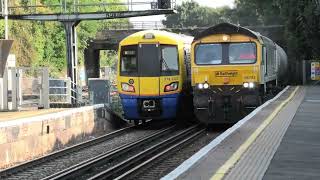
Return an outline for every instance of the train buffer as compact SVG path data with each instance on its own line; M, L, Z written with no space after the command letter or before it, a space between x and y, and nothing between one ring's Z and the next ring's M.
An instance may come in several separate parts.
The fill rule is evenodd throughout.
M253 112L216 138L210 143L195 154L163 178L163 180L174 179L241 179L245 180L252 179L263 179L267 180L284 179L320 179L320 130L320 85L313 86L295 86L287 87L275 97L253 111Z

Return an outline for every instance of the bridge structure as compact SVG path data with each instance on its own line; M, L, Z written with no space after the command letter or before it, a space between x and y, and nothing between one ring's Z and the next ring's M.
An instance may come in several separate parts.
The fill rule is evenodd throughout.
M99 20L108 19L125 18L141 16L168 14L174 13L175 0L147 0L139 2L127 1L123 3L111 3L107 0L96 3L82 3L81 0L61 0L56 4L44 4L37 0L29 0L21 1L21 6L16 6L15 1L1 0L1 5L2 15L0 18L7 18L13 20L51 21L56 21L61 22L64 27L66 33L67 65L67 76L71 78L72 100L72 105L78 105L77 92L78 71L77 66L78 66L77 53L77 36L76 27L81 21L88 20ZM149 6L149 8L142 10L135 10L135 6L142 6ZM111 9L121 9L113 12ZM51 11L45 10L47 7Z
M160 21L134 21L126 23L118 23L108 27L108 28L101 31L97 34L95 39L93 39L88 42L88 46L84 53L85 62L85 66L87 78L99 78L100 61L99 56L101 50L112 50L117 51L119 42L124 38L136 32L143 30L152 29L165 30L188 35L194 36L198 33L208 28L209 27L167 27ZM260 33L263 35L268 37L283 47L285 47L284 34L284 25L270 25L268 26L248 26L247 28L251 29Z

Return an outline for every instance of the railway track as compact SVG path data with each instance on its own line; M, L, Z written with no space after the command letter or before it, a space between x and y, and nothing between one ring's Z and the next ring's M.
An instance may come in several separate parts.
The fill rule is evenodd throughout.
M120 179L124 179L158 158L165 154L182 145L191 141L196 137L205 132L205 128L203 128L199 125L194 125L194 126L184 129L177 130L176 128L170 127L148 136L135 142L127 144L100 155L96 157L80 163L57 173L53 174L45 179Z
M124 144L133 142L144 137L155 133L155 130L142 129L145 126L137 126L141 128L137 129L136 125L118 130L95 139L55 152L48 155L22 164L6 170L0 171L0 179L42 179L47 177L69 167L109 151ZM173 129L173 126L168 127Z

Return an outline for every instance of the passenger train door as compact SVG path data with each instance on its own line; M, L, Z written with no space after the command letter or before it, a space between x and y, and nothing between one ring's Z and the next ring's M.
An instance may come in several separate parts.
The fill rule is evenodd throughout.
M160 92L159 88L160 78L159 79L160 73L160 49L159 44L139 44L138 51L138 69L140 89L140 96L159 96Z

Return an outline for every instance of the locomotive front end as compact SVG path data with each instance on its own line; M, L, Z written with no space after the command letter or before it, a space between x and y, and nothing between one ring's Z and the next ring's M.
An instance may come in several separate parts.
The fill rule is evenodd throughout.
M254 108L260 105L261 101L261 70L264 68L261 66L262 46L258 39L241 33L215 33L196 39L192 44L191 58L192 60L192 79L194 112L199 121L208 124L229 123L233 123L239 120L243 115L247 109Z

